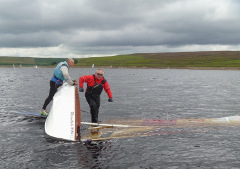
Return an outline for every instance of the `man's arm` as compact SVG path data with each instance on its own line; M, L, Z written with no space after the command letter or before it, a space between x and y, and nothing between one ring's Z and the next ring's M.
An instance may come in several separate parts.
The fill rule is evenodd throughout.
M85 75L79 78L79 88L83 88L84 86L84 82L86 82L89 86L93 86L95 83L93 80L93 76L91 75Z
M83 76L79 78L79 88L83 88L83 84L85 81L85 80L84 76Z
M107 93L109 98L112 98L113 97L112 94L110 87L107 81L103 84L103 86L106 93Z
M60 69L62 72L64 77L64 81L65 79L69 85L73 85L75 82L74 83L75 80L71 78L68 72L68 70L67 66L65 66L63 65Z

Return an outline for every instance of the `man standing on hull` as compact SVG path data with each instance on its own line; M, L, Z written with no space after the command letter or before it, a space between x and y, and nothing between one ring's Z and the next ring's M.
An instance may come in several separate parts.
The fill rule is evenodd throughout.
M98 69L94 75L85 75L79 78L79 91L82 92L84 91L83 86L83 82L87 83L87 87L85 95L87 101L90 107L91 119L92 123L98 123L98 118L100 103L100 96L102 92L103 88L107 94L108 94L109 99L108 100L109 102L113 102L112 95L112 91L111 93L110 87L107 81L103 76L103 71L102 69Z
M72 58L68 58L66 61L62 62L59 63L54 70L53 76L50 81L50 88L49 95L46 99L43 106L41 112L40 110L40 114L44 116L48 116L48 112L46 110L47 105L51 102L54 96L57 91L57 89L61 86L62 86L64 80L70 85L77 85L77 81L71 78L68 71L70 67L74 66L74 61Z

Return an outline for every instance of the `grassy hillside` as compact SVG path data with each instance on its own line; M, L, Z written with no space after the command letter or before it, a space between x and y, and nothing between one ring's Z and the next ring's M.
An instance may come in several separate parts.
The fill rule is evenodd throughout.
M23 66L28 67L36 65L41 66L49 66L54 65L59 62L62 61L66 60L66 58L39 58L23 57L0 57L0 66L12 66L14 64L15 66L19 66L21 64Z
M78 59L77 66L86 66L90 67L93 63L97 66L101 66L124 67L147 67L151 68L172 67L240 67L240 51L221 51L217 52L190 52L168 53L143 53L128 55L123 55L108 57L100 57L94 58Z
M74 67L91 67L93 63L97 67L136 67L143 68L141 67L150 68L163 68L170 67L174 68L195 67L199 68L202 67L209 67L216 68L220 67L229 68L240 68L240 51L216 51L212 52L189 52L167 53L142 53L127 55L122 55L107 57L80 58L74 60L78 60ZM14 63L17 67L20 63L23 66L32 66L36 65L41 66L50 66L55 65L61 61L67 60L65 58L47 58L13 57L0 57L0 66L12 66Z

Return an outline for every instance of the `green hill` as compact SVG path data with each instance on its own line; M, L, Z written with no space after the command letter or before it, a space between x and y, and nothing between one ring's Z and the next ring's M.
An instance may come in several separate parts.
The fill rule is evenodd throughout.
M76 63L75 62L75 67L91 67L93 63L97 67L111 67L115 68L119 67L132 68L130 67L137 68L167 68L165 67L174 68L181 68L192 67L201 68L208 67L217 68L221 67L226 68L240 68L240 51L216 51L212 52L187 52L165 53L142 53L126 55L122 55L106 57L100 57L84 58L74 59ZM36 65L41 66L51 66L55 65L61 61L67 60L65 58L42 58L20 57L0 57L0 66L11 66L14 64L16 66L20 65L28 67Z
M62 61L66 60L66 58L39 58L23 57L0 57L0 66L12 66L14 64L15 66L19 66L20 64L25 67L30 67L35 65L42 66L49 66L54 65Z
M122 55L107 57L100 57L88 58L78 59L78 63L76 65L81 67L84 66L90 67L93 64L98 67L102 66L103 67L107 66L118 67L138 67L155 68L176 67L174 68L189 67L240 67L240 51L218 51L214 52L189 52L167 53L143 53L127 55Z

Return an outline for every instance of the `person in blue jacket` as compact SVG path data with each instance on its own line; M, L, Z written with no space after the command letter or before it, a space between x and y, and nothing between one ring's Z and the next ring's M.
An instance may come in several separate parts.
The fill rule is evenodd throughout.
M41 112L40 110L40 114L44 116L48 116L48 112L46 110L47 105L51 102L54 96L57 91L58 88L62 85L64 80L70 85L77 85L77 81L71 78L68 71L70 67L74 66L74 61L72 58L68 58L66 61L62 62L59 63L54 70L53 76L50 81L50 88L49 95L46 99L43 106Z

